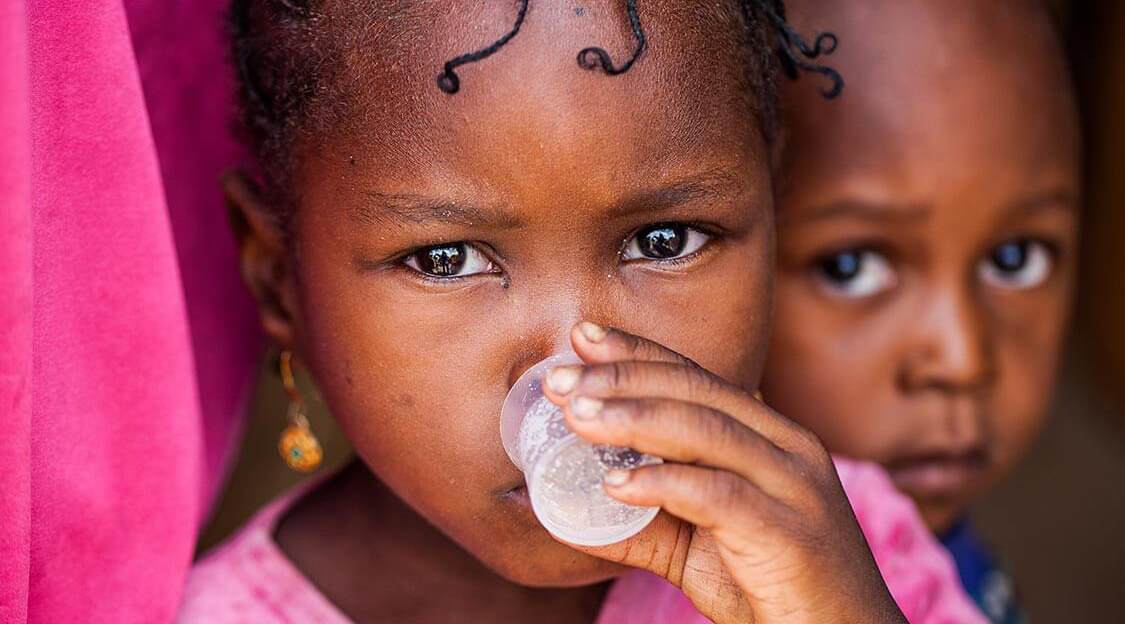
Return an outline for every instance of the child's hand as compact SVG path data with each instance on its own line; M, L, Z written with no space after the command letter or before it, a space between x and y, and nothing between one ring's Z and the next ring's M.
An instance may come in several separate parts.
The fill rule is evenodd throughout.
M549 399L566 409L568 423L578 435L592 442L625 446L666 459L666 463L608 475L606 489L610 495L629 504L662 507L665 511L640 535L613 546L580 549L597 556L654 572L680 587L702 613L718 623L802 624L905 622L884 583L850 507L827 451L813 434L771 410L748 394L672 351L645 339L584 323L575 328L571 340L586 366L560 367L549 373L546 386Z

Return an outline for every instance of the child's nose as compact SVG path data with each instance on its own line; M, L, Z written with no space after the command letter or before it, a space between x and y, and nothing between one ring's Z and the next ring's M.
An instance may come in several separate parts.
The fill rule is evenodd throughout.
M913 338L904 355L899 382L909 390L934 389L952 393L971 394L980 392L992 383L996 373L993 349L986 313L976 300L970 288L948 290L923 302L924 310L913 321Z
M570 333L579 322L584 320L613 325L612 315L606 315L595 298L585 297L571 290L568 296L552 297L550 301L542 300L529 307L517 332L519 345L513 356L508 382L509 386L531 367L546 358L556 354L574 351Z

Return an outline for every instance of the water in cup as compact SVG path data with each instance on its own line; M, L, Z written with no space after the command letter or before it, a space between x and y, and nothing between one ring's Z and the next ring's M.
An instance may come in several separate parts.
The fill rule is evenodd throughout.
M608 496L603 489L602 480L610 469L628 469L660 463L660 459L627 448L592 444L581 439L568 428L562 411L542 395L542 380L552 367L582 363L574 353L566 353L550 357L532 367L516 382L505 400L501 418L501 438L510 458L524 473L534 514L549 532L562 540L579 545L598 546L622 541L643 529L658 513L659 507L638 507L627 505Z

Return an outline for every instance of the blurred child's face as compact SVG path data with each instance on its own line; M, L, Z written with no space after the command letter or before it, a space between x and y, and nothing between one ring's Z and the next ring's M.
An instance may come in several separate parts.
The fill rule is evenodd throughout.
M884 463L898 487L913 497L934 530L947 528L975 497L1012 467L1039 429L1047 408L1074 285L1079 184L1075 114L1061 59L1046 19L1028 2L908 2L805 3L842 38L835 62L849 84L841 101L818 103L805 88L790 92L791 152L779 215L777 317L763 385L767 402L820 434L831 451Z
M651 47L631 71L616 78L580 69L574 61L578 49L604 44L617 59L633 46L616 5L577 13L569 6L535 2L522 32L493 58L461 68L462 91L449 97L433 84L444 60L494 40L515 17L504 2L460 14L435 16L426 28L433 35L406 52L348 107L348 130L322 139L301 158L291 264L282 295L291 322L276 318L266 321L280 343L292 343L365 463L408 504L481 560L514 581L539 585L575 585L601 580L617 572L614 567L554 541L532 516L521 475L501 447L498 431L501 404L511 384L533 363L569 347L569 330L581 318L613 326L663 342L729 379L753 389L761 372L771 300L773 216L766 148L740 80L735 46L709 29L685 29L684 18L657 6L643 11Z

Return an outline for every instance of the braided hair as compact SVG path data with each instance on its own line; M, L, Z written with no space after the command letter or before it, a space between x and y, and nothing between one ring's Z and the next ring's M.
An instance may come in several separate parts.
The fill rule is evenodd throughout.
M786 20L783 0L739 0L747 24L754 24L760 16L768 20L776 32L778 58L782 68L788 78L795 80L801 71L820 74L827 77L832 85L820 91L826 99L834 99L842 93L844 82L842 77L835 69L813 62L823 54L830 54L836 49L838 42L836 35L830 32L819 34L811 47ZM636 44L632 56L620 65L614 65L609 54L602 48L594 46L581 50L577 57L578 65L587 70L600 70L610 76L628 72L644 51L647 44L645 32L640 21L635 0L624 0L631 30ZM456 94L460 88L460 80L455 70L458 66L485 59L495 53L517 35L525 19L530 0L521 0L515 23L509 32L495 42L484 48L461 55L445 63L443 71L437 78L438 88L449 94Z
M415 1L401 0L386 3L380 9L383 20L371 18L361 29L334 28L332 13L317 9L322 0L233 0L228 17L232 55L237 81L241 132L257 160L269 202L283 212L290 199L283 191L292 173L294 148L301 140L329 131L340 119L331 101L342 97L339 91L348 67L347 54L341 51L348 46L362 47L357 40L374 35L427 37L426 30L411 31L409 25ZM827 81L820 93L827 98L838 97L845 83L837 71L816 61L820 56L832 53L838 44L834 33L819 33L810 44L787 22L783 0L734 0L744 23L748 85L757 98L757 113L767 144L775 142L780 132L778 75L795 79L803 72L822 76ZM626 73L644 57L648 42L637 0L623 0L634 44L630 57L617 61L602 47L590 46L578 51L576 59L579 68L615 76ZM530 0L515 0L517 8L511 27L494 42L478 50L469 51L446 61L435 78L437 90L454 97L463 87L458 68L493 56L518 36L528 13ZM390 63L404 63L408 60L390 57Z

